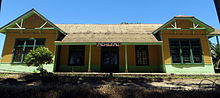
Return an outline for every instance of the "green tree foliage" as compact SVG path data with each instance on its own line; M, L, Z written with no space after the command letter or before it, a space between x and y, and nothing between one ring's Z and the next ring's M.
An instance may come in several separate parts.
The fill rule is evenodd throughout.
M27 65L28 66L34 66L38 67L37 70L38 70L42 73L47 72L43 67L44 64L49 64L53 62L53 55L51 51L47 48L43 47L40 47L36 49L31 51L25 56L25 60L24 61Z
M211 43L212 42L209 42L211 50L211 54L213 62L215 69L216 69L220 68L220 48L218 47L220 47L217 43L216 45Z

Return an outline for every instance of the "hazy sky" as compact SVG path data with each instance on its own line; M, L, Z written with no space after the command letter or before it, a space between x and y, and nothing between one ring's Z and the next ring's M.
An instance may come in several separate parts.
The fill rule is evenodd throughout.
M2 5L2 9L0 15L0 27L1 27L24 13L30 9L34 8L52 22L56 24L76 24L74 23L81 24L117 24L122 22L135 23L139 22L140 23L165 23L174 16L179 15L192 15L206 23L217 28L220 28L213 0L3 0ZM0 34L0 53L1 55L5 37L3 34Z

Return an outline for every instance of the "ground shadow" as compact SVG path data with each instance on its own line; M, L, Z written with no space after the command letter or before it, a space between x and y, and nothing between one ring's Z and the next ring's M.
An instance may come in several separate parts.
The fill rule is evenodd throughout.
M211 91L205 91L207 92L193 90L189 91L183 90L176 91L165 87L159 87L150 84L153 82L162 82L165 80L161 78L139 78L131 77L133 78L123 77L115 77L109 74L105 75L94 75L90 76L86 75L65 75L49 74L45 75L39 74L25 74L17 78L0 78L0 91L1 97L8 98L46 98L68 98L72 97L83 98L102 98L117 97L128 98L126 97L142 98L149 97L162 98L166 97L173 98L179 97L180 98L188 98L198 96L205 98L212 98L220 96L220 93ZM176 85L184 85L182 84L173 84ZM105 92L107 93L102 93Z

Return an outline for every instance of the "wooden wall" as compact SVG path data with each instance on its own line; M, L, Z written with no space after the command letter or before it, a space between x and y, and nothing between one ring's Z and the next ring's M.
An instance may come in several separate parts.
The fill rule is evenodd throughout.
M149 56L149 65L161 65L162 63L162 57L161 46L157 45L150 45L148 46ZM92 57L91 64L97 66L97 65L100 66L101 64L101 47L100 47L93 45L92 48ZM135 66L136 64L135 45L128 45L128 65L131 66ZM60 53L61 59L60 57L61 64L68 64L69 52L69 46L67 45L63 45L65 46L61 46L61 55ZM125 47L123 45L119 47L119 64L120 66L124 66L125 64L125 50L124 52ZM88 64L88 62L89 46L85 46L85 66L89 65Z
M169 40L170 38L187 39L196 38L200 39L201 43L202 52L204 60L204 63L207 64L212 64L211 58L210 56L210 52L208 44L208 40L206 35L207 31L205 30L162 30L160 33L162 37L163 42L164 56L165 64L171 64L170 50L169 45ZM177 20L177 27L180 28L193 28L192 23L191 21L187 20ZM167 27L169 27L168 25Z

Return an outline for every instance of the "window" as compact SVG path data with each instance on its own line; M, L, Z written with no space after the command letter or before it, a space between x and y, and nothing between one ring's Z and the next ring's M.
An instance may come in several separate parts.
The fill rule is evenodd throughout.
M16 39L14 51L14 54L12 62L16 63L14 62L22 63L24 59L25 55L27 55L28 52L34 49L36 49L36 48L41 46L41 47L45 46L45 39L24 39L18 38L20 39Z
M136 52L136 65L139 66L144 66L149 64L148 59L148 46L144 45L137 45L135 46Z
M70 53L69 58L69 65L79 66L83 66L84 64L85 49L85 46L83 45L72 45L71 47L70 45L69 51L69 55Z
M200 44L200 40L198 39L170 39L170 52L172 59L172 63L187 64L202 63L202 53Z

